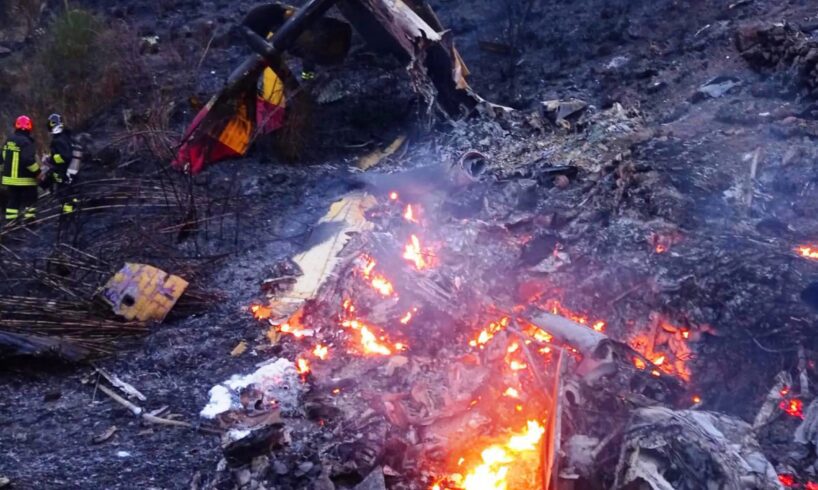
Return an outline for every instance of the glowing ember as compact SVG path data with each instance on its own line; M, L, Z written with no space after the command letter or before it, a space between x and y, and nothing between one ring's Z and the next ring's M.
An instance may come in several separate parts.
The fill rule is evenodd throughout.
M251 305L250 310L256 320L264 320L269 319L272 315L272 310L269 306L257 305Z
M468 343L473 347L482 346L489 342L496 334L507 327L510 320L507 316L496 322L491 322L487 327L480 331L477 337Z
M403 258L412 263L413 263L416 269L421 270L428 268L430 264L424 256L429 254L423 252L419 238L413 234L410 238L410 242L405 247Z
M527 368L526 364L515 360L511 360L509 364L510 370L511 368L514 372L515 371L523 370Z
M368 354L387 355L391 355L393 350L385 344L385 340L383 337L379 338L373 333L373 327L353 318L352 320L343 320L342 326L358 331L361 337L360 342L364 353ZM394 345L394 350L405 350L407 346L399 343Z
M786 397L790 392L790 387L785 385L786 386L783 386L779 392L779 393L782 397Z
M361 337L361 342L365 350L365 352L383 355L389 355L392 353L390 349L384 345L379 343L377 337L365 326L360 329Z
M399 196L397 192L393 191L389 194L389 196L390 200L394 200L392 201L398 200Z
M536 456L540 441L545 430L537 421L529 421L526 430L510 437L507 443L492 445L481 452L482 463L468 473L462 481L462 485L457 485L464 490L508 490L509 484L507 477L514 463L524 457Z
M565 317L577 323L587 326L591 326L595 331L602 332L606 329L606 321L598 320L591 324L587 315L577 313L565 307L557 300L552 299L545 302L544 308L554 314Z
M810 481L808 482L807 482L805 486L805 490L818 490L818 483Z
M304 329L298 326L291 325L290 323L285 323L280 325L278 329L280 333L288 334L292 335L297 338L301 338L312 335L312 331Z
M415 214L413 208L411 204L409 204L406 208L403 215L404 219L409 222L416 223L418 222L415 216Z
M310 368L309 361L303 358L298 358L296 362L296 369L299 374L304 375L308 374L310 372Z
M791 487L795 485L795 479L794 475L788 474L781 474L777 476L782 485L786 487Z
M666 252L667 252L668 248L666 245L660 243L655 246L655 252L658 254L662 254Z
M394 293L394 289L391 283L387 280L381 276L376 276L378 277L373 278L371 282L372 287L379 292L382 296L386 297L390 296Z
M663 365L666 359L667 358L663 355L660 355L652 360L652 361L656 366L660 366Z
M363 264L360 270L365 279L369 280L371 286L380 294L385 297L388 297L394 295L394 288L391 282L385 278L382 274L376 273L374 270L377 264L375 260L365 255L361 257Z
M512 398L519 398L519 392L515 389L511 387L510 387L504 392L504 396L506 396Z
M400 322L401 324L406 325L411 321L415 312L417 312L417 308L413 308L412 310L407 312L401 317Z
M329 350L328 351L328 347L319 344L312 351L313 355L319 359L323 360L327 359Z
M702 402L702 398L700 396L696 395L692 397L692 401L694 404L698 404Z
M636 368L640 370L642 370L646 369L646 364L642 359L638 357L633 357L633 362Z
M789 415L797 418L804 419L803 410L803 403L800 399L795 398L788 400L782 400L778 406Z
M508 353L512 353L516 352L519 348L520 347L518 343L517 342L513 342L515 343L510 344L507 350Z
M376 265L376 261L373 259L369 258L366 263L362 270L364 277L369 278Z
M818 247L814 246L806 245L797 247L796 247L795 251L800 255L805 258L813 260L818 260Z

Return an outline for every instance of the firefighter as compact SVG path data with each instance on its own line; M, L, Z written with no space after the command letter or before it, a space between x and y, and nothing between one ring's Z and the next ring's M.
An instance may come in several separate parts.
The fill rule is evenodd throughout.
M61 114L53 113L48 118L48 126L52 136L50 147L50 155L48 159L48 171L50 178L46 177L46 185L53 185L57 196L62 206L62 215L70 214L76 212L77 198L71 195L70 186L76 181L79 162L78 148L74 141L71 131L65 127Z
M2 184L8 187L8 197L5 212L6 221L10 221L18 218L22 215L27 221L36 217L36 204L38 196L38 189L37 180L41 171L36 155L35 144L31 134L33 130L33 123L30 117L23 115L17 118L14 125L15 132L8 139L2 149L2 161L4 165L2 176Z

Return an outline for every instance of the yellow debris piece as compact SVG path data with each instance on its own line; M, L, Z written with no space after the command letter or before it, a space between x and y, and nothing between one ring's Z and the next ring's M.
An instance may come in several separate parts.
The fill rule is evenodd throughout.
M175 275L170 275L163 271L150 265L126 263L124 267L107 282L100 293L100 297L111 307L115 314L119 315L129 320L150 321L162 322L189 285L187 281Z

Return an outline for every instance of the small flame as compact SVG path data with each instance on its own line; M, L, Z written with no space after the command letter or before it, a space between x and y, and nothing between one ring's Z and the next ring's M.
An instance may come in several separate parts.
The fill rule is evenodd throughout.
M655 246L655 252L658 254L662 254L666 252L667 252L668 249L666 245L660 243Z
M652 362L657 366L661 366L665 363L666 357L663 355L659 355L659 356L653 359Z
M424 256L429 254L423 252L419 238L413 234L410 238L410 242L405 247L403 258L414 264L415 268L419 270L427 269L430 265Z
M342 321L342 326L352 329L359 332L361 337L360 342L364 352L368 354L387 355L391 355L393 351L385 343L385 339L377 337L373 332L374 328L356 319ZM399 343L394 345L394 349L399 351L407 349L404 344Z
M527 368L526 364L515 360L511 360L513 361L510 361L509 366L511 370L516 371L523 370Z
M638 357L633 357L633 362L636 368L640 370L642 370L646 369L646 364L642 359Z
M408 311L401 317L400 322L401 324L406 325L411 321L415 312L417 312L417 308L414 308L410 311Z
M786 487L792 487L795 485L796 481L794 475L790 474L781 474L777 476L782 485Z
M702 402L702 398L700 396L696 395L695 394L692 398L692 402L695 404L699 404Z
M795 251L800 255L805 258L813 260L818 260L818 247L810 245L805 245L803 246L796 247Z
M484 449L481 453L482 463L467 474L459 486L464 490L508 490L508 484L507 477L513 463L525 455L528 456L537 451L541 439L546 430L537 421L528 421L526 430L520 434L512 435L505 444L496 444Z
M408 204L404 212L403 216L405 220L412 223L416 223L418 222L415 216L415 214L413 208L411 204Z
M803 410L803 403L799 398L794 398L789 400L782 400L779 405L780 408L789 415L797 418L804 419Z
M289 323L283 323L278 328L279 332L292 335L297 338L301 338L312 335L311 331L292 325Z
M468 343L473 347L482 346L486 344L499 332L508 326L510 320L508 317L504 317L495 322L490 322L488 326L482 330L480 332L477 337Z
M256 320L264 320L269 319L272 315L272 309L268 306L256 304L250 307L250 310Z
M390 191L389 198L390 200L394 201L398 200L399 196L397 192L393 191L391 193Z
M504 392L504 396L506 396L512 398L519 398L519 392L515 389L511 387L510 387Z
M507 349L508 354L516 352L518 349L519 351L520 345L516 342L512 342Z
M560 301L553 299L544 302L544 308L554 314L562 316L582 325L588 326L590 325L595 331L604 332L607 324L602 320L598 320L592 323L589 320L589 316L575 312L562 305Z
M369 280L372 287L380 294L385 297L393 296L394 292L394 288L391 282L384 276L374 271L377 263L373 258L363 255L362 259L364 263L360 270L365 279Z
M309 374L310 370L310 365L308 360L304 358L298 358L296 362L296 370L301 376Z
M328 347L324 346L325 345L318 344L313 350L313 355L319 359L324 360L326 360L328 356L329 351Z
M386 297L390 296L394 294L394 288L392 284L382 276L377 276L372 279L371 284L374 289L379 292L382 296Z
M367 352L383 355L389 355L392 353L390 349L382 344L379 343L376 336L366 327L362 327L360 331L361 333L361 342Z

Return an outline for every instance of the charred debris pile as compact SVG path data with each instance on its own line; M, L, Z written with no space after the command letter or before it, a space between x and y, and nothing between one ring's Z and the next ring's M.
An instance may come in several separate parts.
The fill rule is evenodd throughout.
M388 147L359 158L355 175L343 174L348 191L315 223L301 252L282 262L258 264L264 275L247 310L261 326L257 344L240 341L230 355L258 358L254 370L238 373L211 388L199 423L163 419L138 407L139 392L109 373L102 392L145 421L219 434L224 457L214 468L194 477L192 488L491 490L544 489L817 489L818 403L810 390L815 371L809 332L809 303L818 304L818 287L809 285L801 267L818 259L818 245L788 231L769 241L691 212L704 203L748 229L775 225L774 220L756 219L774 205L757 176L763 158L800 159L779 147L747 151L742 161L749 170L744 187L720 189L706 168L694 167L683 176L653 164L669 154L704 158L668 130L654 128L639 110L614 103L602 110L576 98L549 100L527 115L483 100L467 85L468 70L446 29L426 1L312 0L299 9L274 2L252 10L238 28L253 51L196 117L175 149L174 167L186 175L169 175L163 168L148 176L83 181L83 208L69 221L45 204L37 226L12 224L0 230L4 298L0 299L0 351L13 356L55 354L77 362L113 353L169 316L199 311L221 297L199 280L211 265L237 251L242 224L261 218L229 178L226 189L201 189L192 178L214 161L243 156L268 137L285 158L298 134L311 95L327 86L311 69L344 62L353 31L402 62L425 118L439 117L451 127L416 143L402 134ZM784 79L784 90L815 96L817 47L800 29L785 24L742 28L734 42L749 66ZM813 110L785 118L775 130L784 137L813 135ZM741 84L728 76L705 83L693 97L695 102L724 96ZM712 188L718 188L730 206L711 203ZM802 291L803 302L784 290L783 282ZM299 59L302 76L293 74L293 57ZM367 170L392 165L394 174ZM753 401L735 409L740 394ZM26 233L26 257L17 241ZM777 273L788 280L764 282ZM425 163L406 171L402 164Z

